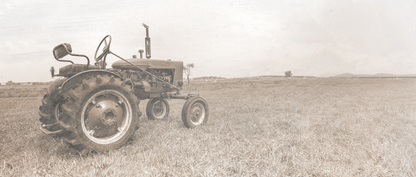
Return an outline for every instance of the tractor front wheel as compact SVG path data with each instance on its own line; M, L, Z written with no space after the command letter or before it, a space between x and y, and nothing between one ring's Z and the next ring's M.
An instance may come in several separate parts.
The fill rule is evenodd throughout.
M154 99L149 100L146 107L146 112L148 119L153 120L157 119L161 120L162 119L166 119L169 115L170 107L168 102L166 99L158 98L152 98Z
M182 110L182 120L185 126L189 128L194 128L196 127L207 123L209 114L209 110L207 102L202 98L200 97L191 97L186 101Z

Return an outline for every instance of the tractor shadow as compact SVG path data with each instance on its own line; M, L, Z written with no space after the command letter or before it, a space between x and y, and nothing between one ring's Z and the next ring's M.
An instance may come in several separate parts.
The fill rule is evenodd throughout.
M48 135L40 134L36 139L34 143L35 151L36 151L40 154L38 155L42 158L45 157L49 158L53 156L63 159L79 158L81 156L80 155L77 150L73 148L68 144L63 141L61 137L55 137L55 138Z

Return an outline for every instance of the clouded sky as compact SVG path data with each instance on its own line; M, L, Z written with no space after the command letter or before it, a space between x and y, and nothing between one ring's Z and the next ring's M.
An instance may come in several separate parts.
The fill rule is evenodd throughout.
M410 0L393 1L389 0L261 0L254 1L242 0L223 0L205 1L183 0L168 1L154 0L140 0L108 1L104 0L86 1L40 0L36 1L22 0L0 0L0 82L51 81L49 67L59 68L69 63L57 62L52 55L52 48L61 43L71 43L74 53L85 54L92 59L99 41L109 33L113 38L111 50L122 57L129 58L133 55L138 55L138 49L144 49L145 30L141 24L145 23L150 26L150 35L152 42L152 58L179 60L195 64L193 77L206 76L241 77L264 75L284 75L284 71L291 70L294 75L307 75L318 76L330 73L374 74L379 73L406 74L416 74L416 1ZM84 58L66 57L78 63L86 63ZM110 63L118 59L114 57L110 57Z

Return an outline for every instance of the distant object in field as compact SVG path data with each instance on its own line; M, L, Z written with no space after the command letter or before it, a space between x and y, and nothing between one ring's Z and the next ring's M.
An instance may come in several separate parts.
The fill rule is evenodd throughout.
M202 76L204 77L199 77L193 78L193 80L198 81L213 82L217 82L217 80L223 80L228 79L224 77L212 76Z
M341 77L346 78L344 77L359 78L416 78L416 74L408 74L402 75L394 74L380 73L372 75L370 74L359 74L343 73L344 74L335 75L330 77Z
M190 84L190 75L192 75L191 69L194 68L194 64L193 63L189 63L191 64L187 64L186 66L183 66L183 71L187 77L188 84Z
M286 71L285 74L285 76L289 78L293 76L292 75L291 71Z

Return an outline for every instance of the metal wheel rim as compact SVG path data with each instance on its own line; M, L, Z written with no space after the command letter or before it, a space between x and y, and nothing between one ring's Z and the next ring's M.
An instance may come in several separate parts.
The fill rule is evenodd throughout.
M201 124L203 122L205 118L205 109L204 105L198 102L198 103L193 104L191 108L190 109L190 121L193 123L191 124L197 125Z
M152 106L152 112L153 116L157 119L161 119L164 118L167 112L167 105L165 104L166 103L160 100L157 100ZM161 113L158 117L159 112L163 112ZM158 107L156 106L161 105L161 107ZM161 109L161 111L159 110L158 112L158 109Z
M111 144L121 139L127 132L132 121L132 111L131 106L128 100L124 95L117 91L113 90L104 90L99 92L98 92L91 96L85 104L82 110L81 117L81 125L83 133L85 134L88 139L98 144ZM86 111L92 107L92 106L97 105L99 104L96 99L97 98L101 96L106 97L105 95L111 95L114 99L114 97L119 99L118 101L114 100L111 102L121 106L123 110L122 115L123 113L123 118L122 125L116 128L118 132L110 136L102 138L98 138L93 135L95 133L88 129L91 127L87 127L85 120L86 120ZM112 99L102 99L108 102L108 101Z

